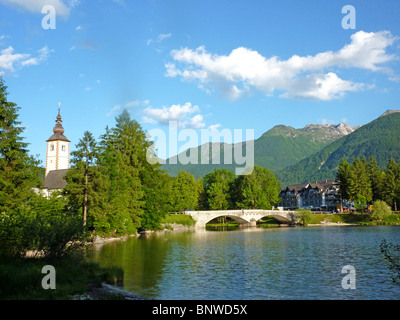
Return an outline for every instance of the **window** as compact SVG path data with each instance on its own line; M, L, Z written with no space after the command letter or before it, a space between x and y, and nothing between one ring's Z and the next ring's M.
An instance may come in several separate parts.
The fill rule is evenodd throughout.
M65 145L62 145L62 146L61 150L64 151L66 150Z
M50 151L54 151L54 145L52 143L50 146Z

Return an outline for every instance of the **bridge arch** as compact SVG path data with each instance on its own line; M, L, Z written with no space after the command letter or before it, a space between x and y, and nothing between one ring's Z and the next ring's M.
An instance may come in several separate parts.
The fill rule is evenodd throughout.
M292 224L293 222L292 216L285 217L281 215L275 214L268 214L261 216L261 217L258 221L265 217L271 217L278 221L279 223L286 224Z
M239 222L239 224L247 224L255 226L257 221L266 216L270 216L276 219L281 223L289 224L293 224L295 221L294 211L259 210L217 210L213 211L186 211L184 214L191 215L196 222L196 228L204 228L207 223L212 220L216 218L224 216L229 217Z
M212 221L218 218L223 217L227 217L232 219L238 222L239 225L247 225L251 223L251 222L241 217L233 215L224 215L218 214L214 217L209 217L210 220L204 223L207 224Z

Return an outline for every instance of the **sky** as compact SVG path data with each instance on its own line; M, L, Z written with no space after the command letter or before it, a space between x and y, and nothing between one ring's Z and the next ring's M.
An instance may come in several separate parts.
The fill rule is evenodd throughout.
M197 145L203 142L200 137L201 130L243 130L243 136L234 137L236 141L246 140L245 129L254 130L255 139L273 127L282 124L298 128L311 124L338 124L342 122L354 126L367 124L389 109L400 109L400 0L371 1L279 0L212 0L0 0L0 73L8 87L8 99L21 107L19 119L25 128L24 136L32 155L37 155L45 163L46 141L52 134L60 102L64 129L73 150L85 131L90 131L97 138L105 132L106 126L114 127L116 117L126 108L149 134L156 129L165 132L168 138L169 121L176 121L179 130L191 129L198 133L198 139L189 142ZM352 10L344 9L345 5L352 5Z

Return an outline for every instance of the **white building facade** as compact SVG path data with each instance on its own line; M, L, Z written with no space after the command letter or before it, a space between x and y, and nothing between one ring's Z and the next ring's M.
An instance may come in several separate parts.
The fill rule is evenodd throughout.
M70 155L69 146L70 142L64 134L64 129L62 125L62 121L60 113L60 109L56 120L56 124L53 130L54 134L47 140L46 165L46 171L45 176L47 177L48 173L52 171L61 170L65 170L69 168L69 153Z

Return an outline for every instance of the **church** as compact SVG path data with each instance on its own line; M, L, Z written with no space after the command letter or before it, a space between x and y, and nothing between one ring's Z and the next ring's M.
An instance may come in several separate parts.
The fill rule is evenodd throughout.
M58 190L62 190L67 184L64 178L69 168L69 157L70 151L69 147L70 141L64 134L64 129L62 125L62 118L60 112L60 106L59 106L56 120L56 124L53 129L53 133L47 141L46 162L45 178L42 193L45 196L50 196L51 193Z

